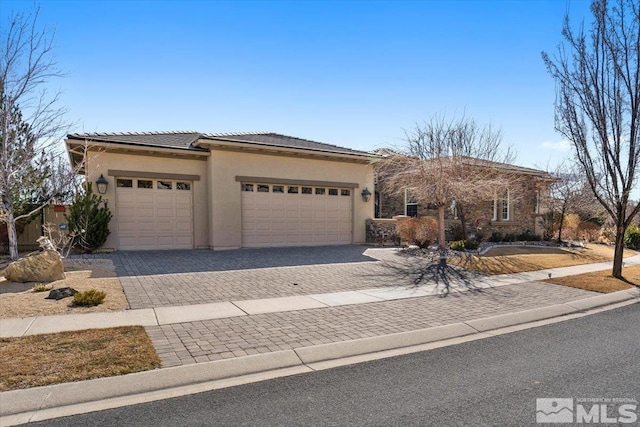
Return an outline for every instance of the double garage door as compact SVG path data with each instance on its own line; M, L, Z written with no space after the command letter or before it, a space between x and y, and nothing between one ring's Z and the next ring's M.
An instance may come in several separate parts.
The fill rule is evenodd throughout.
M177 249L193 249L192 182L166 179L134 178L125 178L116 178L116 201L118 250Z
M249 247L352 244L352 189L314 186L278 184L270 184L255 182L242 182L241 187L242 215L242 246Z

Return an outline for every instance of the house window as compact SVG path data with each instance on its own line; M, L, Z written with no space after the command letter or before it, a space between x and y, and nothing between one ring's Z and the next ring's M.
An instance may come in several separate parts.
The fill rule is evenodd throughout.
M241 190L243 191L252 192L254 191L254 185L252 184L246 184L244 182L241 186Z
M326 189L324 188L315 188L315 194L318 195L325 195L326 191Z
M149 180L138 180L137 182L137 186L138 188L147 189L152 189L153 187L153 181Z
M338 195L338 189L329 189L328 192L329 195L336 196Z
M117 187L126 188L132 188L133 186L133 180L131 179L117 179L116 182Z
M540 192L538 189L535 193L535 208L534 213L536 214L540 214Z
M341 195L344 196L350 196L350 190L348 189L342 189L341 191Z
M257 192L269 192L269 185L258 184L257 187Z
M297 186L289 186L288 189L288 193L293 194L297 194L299 191Z
M510 218L509 195L509 191L508 189L504 191L503 197L501 203L502 207L501 214L501 219L504 221L508 221Z
M405 189L405 216L416 217L418 216L418 206L417 199L410 189Z
M500 197L495 196L493 203L493 212L492 221L509 221L511 216L510 207L510 194L507 188Z
M176 189L179 190L187 190L187 191L191 189L191 184L188 182L177 182L176 185Z
M157 189L170 190L172 189L172 182L168 181L157 181Z
M376 191L374 197L374 217L376 218L380 218L380 213L381 215L380 208L380 203L381 199L380 192Z
M310 187L302 187L301 191L303 195L304 194L312 194L312 188Z
M273 185L272 188L272 192L275 193L284 193L284 186L280 185Z

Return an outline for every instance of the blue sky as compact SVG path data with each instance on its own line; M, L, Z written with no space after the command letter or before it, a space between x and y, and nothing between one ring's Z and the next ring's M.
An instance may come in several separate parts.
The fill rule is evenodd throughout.
M364 150L401 144L404 130L437 114L458 115L463 114L502 129L505 143L514 145L518 153L517 164L544 167L571 153L562 149L561 138L554 130L554 85L542 62L540 51L554 52L561 39L561 24L567 10L575 23L590 19L587 0L369 2L365 1L232 1L46 1L41 2L41 24L56 28L56 57L68 76L52 83L63 91L61 103L69 108L68 119L77 124L72 131L99 132L190 130L209 132L271 131ZM4 0L1 7L2 14L34 7L31 1Z

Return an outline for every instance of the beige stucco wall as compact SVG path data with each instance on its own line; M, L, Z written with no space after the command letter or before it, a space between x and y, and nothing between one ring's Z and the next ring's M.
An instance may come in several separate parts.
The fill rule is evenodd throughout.
M194 248L209 248L209 219L207 156L201 160L189 159L176 155L160 157L133 152L125 153L102 152L89 152L85 169L88 180L93 183L94 190L97 194L95 182L102 173L109 182L107 193L102 197L108 200L108 205L112 212L113 216L110 226L111 233L102 249L107 250L117 249L117 218L115 194L115 177L107 175L109 169L116 170L149 172L154 173L200 175L200 180L194 181L192 189L193 195Z
M373 193L373 167L369 164L315 159L298 157L223 150L213 148L209 162L211 211L210 216L211 226L209 230L211 248L216 249L227 249L240 247L242 243L241 216L241 183L236 180L236 176L245 176L281 179L341 182L358 183L352 194L353 204L353 243L364 243L366 231L365 220L373 217L374 206L373 197L366 204L359 193L366 187Z

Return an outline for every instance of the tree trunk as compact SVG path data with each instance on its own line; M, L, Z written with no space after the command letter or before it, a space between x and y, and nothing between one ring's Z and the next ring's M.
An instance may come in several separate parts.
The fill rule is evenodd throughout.
M619 279L623 279L622 268L623 261L624 243L624 235L625 229L624 224L617 224L616 229L616 233L615 248L613 264L612 276Z
M438 240L439 248L442 249L446 247L445 226L445 208L444 204L438 204L438 217L439 233Z
M467 240L467 233L465 217L463 205L458 203L457 202L456 207L460 221L461 227L462 240Z
M9 253L11 260L16 260L19 258L18 249L18 239L17 234L13 212L11 208L9 208L7 214L7 222L6 222L8 237L9 249Z
M563 226L565 215L566 208L563 205L563 207L560 214L559 231L557 242L560 243L562 243L562 234Z

